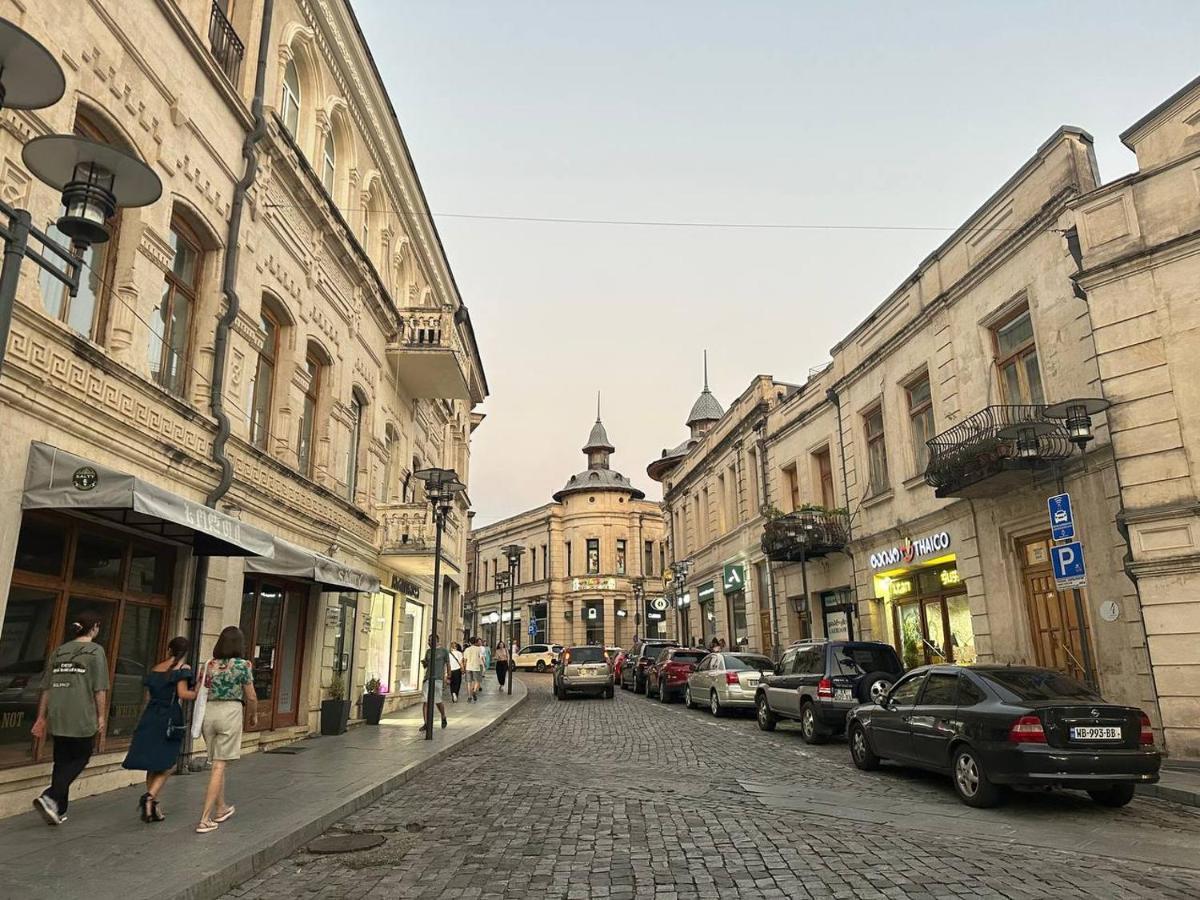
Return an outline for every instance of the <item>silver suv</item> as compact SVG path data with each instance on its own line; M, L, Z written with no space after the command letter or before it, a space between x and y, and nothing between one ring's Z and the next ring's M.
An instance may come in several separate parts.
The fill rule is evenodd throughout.
M607 700L614 697L614 679L612 669L604 648L600 646L580 646L567 648L562 653L560 665L556 667L554 677L554 693L559 700L565 700L569 692L586 693L598 696L602 694Z

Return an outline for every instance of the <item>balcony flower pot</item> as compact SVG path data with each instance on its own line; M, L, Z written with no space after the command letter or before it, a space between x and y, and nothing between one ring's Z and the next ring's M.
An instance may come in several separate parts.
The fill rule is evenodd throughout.
M370 679L366 685L362 700L362 714L366 725L378 726L382 717L385 695L380 691L381 685L378 679Z
M340 674L335 674L328 690L329 697L321 702L321 734L327 736L334 736L343 734L347 729L350 711L351 703L345 696L345 684Z

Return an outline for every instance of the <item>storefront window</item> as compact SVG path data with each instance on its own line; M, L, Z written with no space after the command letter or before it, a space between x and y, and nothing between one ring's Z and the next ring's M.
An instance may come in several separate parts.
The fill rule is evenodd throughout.
M585 626L585 643L603 646L605 642L604 627L604 613L602 601L596 601L587 603L584 610Z
M848 588L820 593L820 598L824 620L826 638L830 640L852 640L854 635L853 620L854 612L852 598Z
M423 633L424 607L420 604L406 599L400 635L397 674L397 689L403 691L412 691L419 689L419 659L416 649Z
M549 643L548 624L548 605L546 602L532 603L531 610L531 620L536 629L534 634L530 637L533 643Z
M240 624L247 642L247 652L253 664L255 689L258 699L258 729L265 730L294 725L297 717L300 669L303 656L304 619L308 602L308 587L277 580L253 577L245 579Z
M390 592L381 591L371 596L369 615L369 632L366 637L366 667L365 678L370 679L375 678L379 679L383 692L391 691L391 668L392 622L395 598Z
M742 590L728 594L730 626L731 631L730 638L730 649L741 648L748 645L749 641L748 625L746 610L745 594Z
M926 664L947 663L971 664L976 661L974 638L966 590L954 563L920 568L892 576L877 578L877 590L882 591L886 614L891 623L894 642L907 668ZM828 610L826 614L827 628L829 623Z
M158 649L163 640L164 610L158 607L129 604L123 615L119 640L120 654L115 661L110 697L110 713L108 723L108 733L110 737L131 736L143 708L144 677L158 661Z

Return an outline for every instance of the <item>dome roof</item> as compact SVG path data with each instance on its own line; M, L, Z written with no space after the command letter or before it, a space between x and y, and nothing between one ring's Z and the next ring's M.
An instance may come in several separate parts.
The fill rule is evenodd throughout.
M706 384L704 389L692 408L686 423L689 427L694 424L699 422L719 420L724 416L725 412L721 405L712 394Z
M611 469L588 469L571 477L560 491L553 495L554 501L561 501L564 496L572 493L602 491L618 491L630 494L633 499L644 499L645 493L634 487L627 477Z

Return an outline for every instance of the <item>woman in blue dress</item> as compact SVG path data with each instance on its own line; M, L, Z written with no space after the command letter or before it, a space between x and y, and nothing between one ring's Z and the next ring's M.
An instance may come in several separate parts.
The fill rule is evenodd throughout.
M158 807L158 799L176 763L186 728L180 700L195 700L197 693L192 687L192 673L185 660L191 644L185 636L172 638L168 645L169 657L155 665L143 680L149 699L134 732L131 744L123 764L125 769L146 771L146 791L139 800L138 807L143 822L158 822L166 819Z

